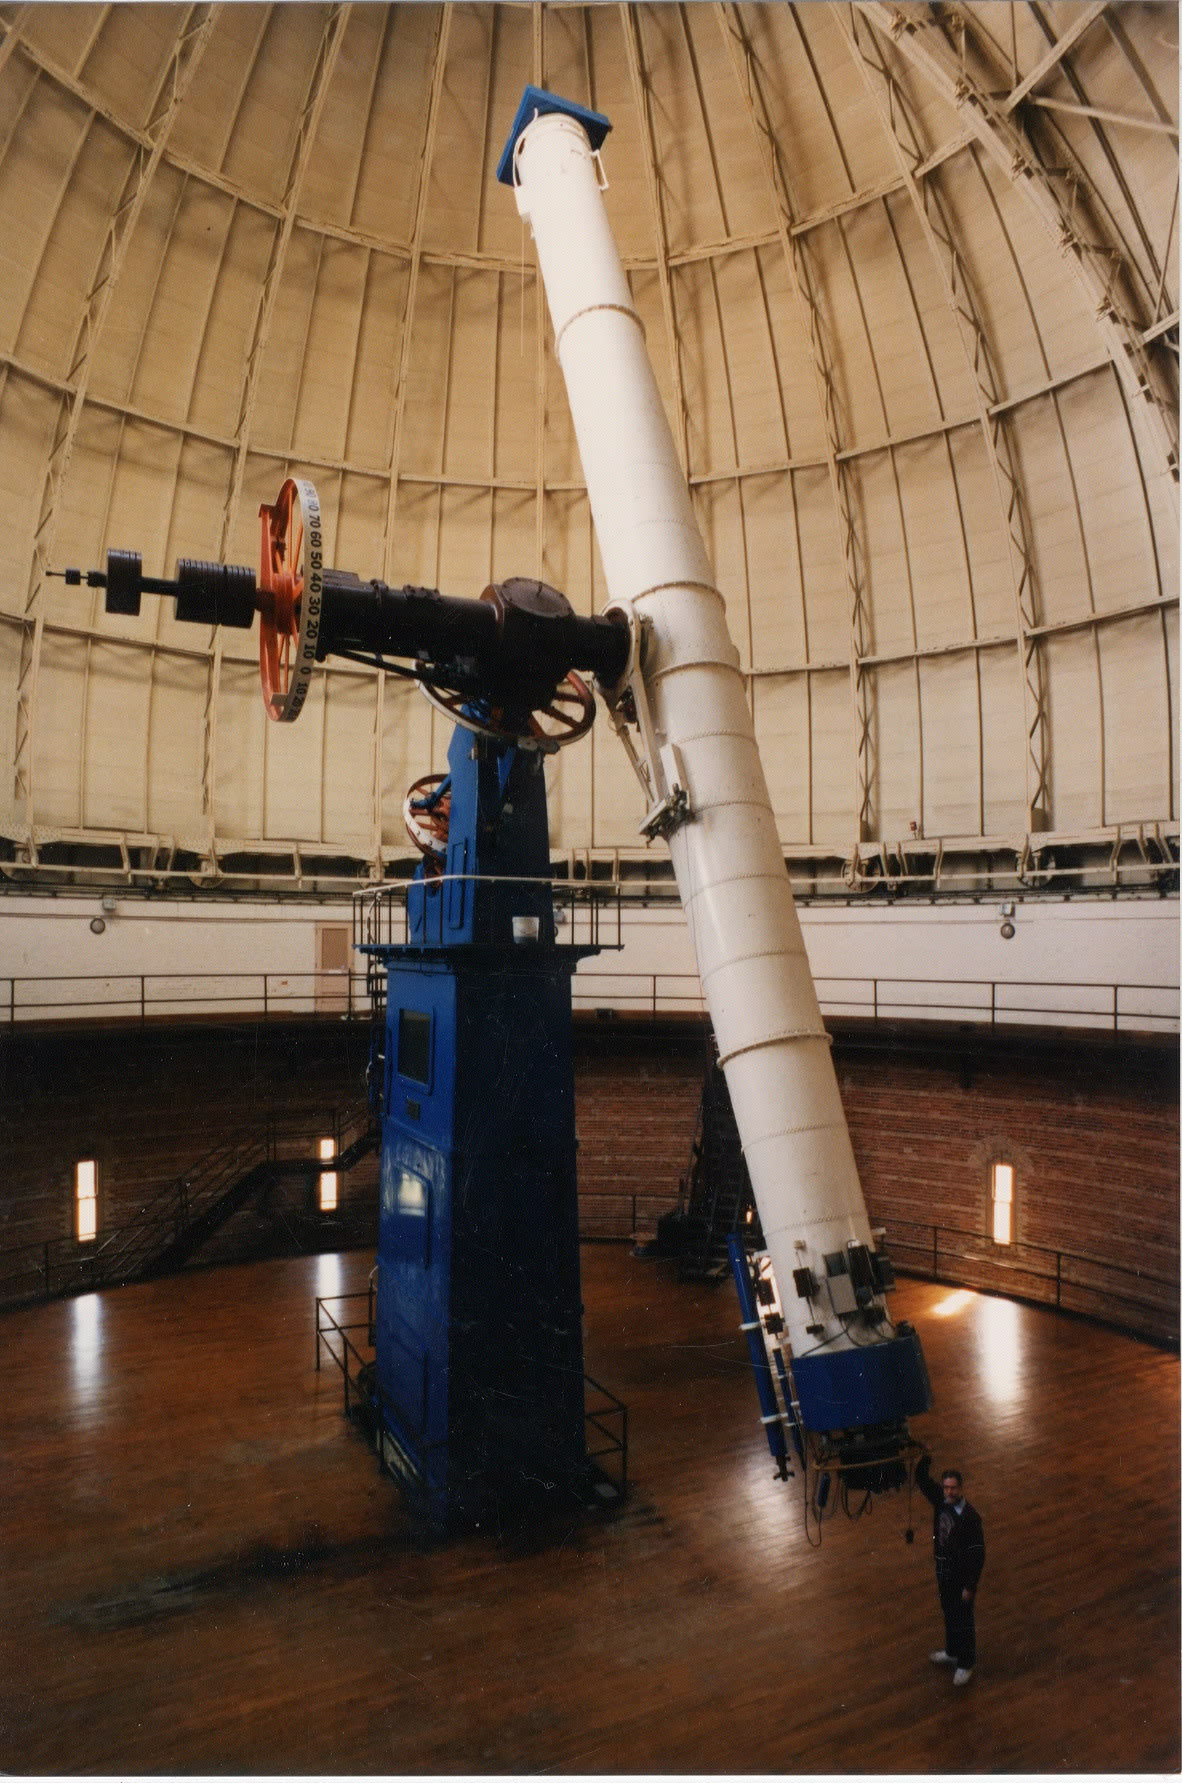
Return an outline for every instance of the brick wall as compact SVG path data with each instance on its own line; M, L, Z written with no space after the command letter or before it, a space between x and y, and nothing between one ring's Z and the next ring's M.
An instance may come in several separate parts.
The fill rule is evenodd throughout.
M192 1171L214 1146L231 1137L322 1125L326 1136L333 1132L333 1117L363 1097L369 1032L361 1023L308 1023L7 1032L0 1041L0 1144L4 1161L0 1197L0 1252L71 1236L74 1162L90 1156L99 1164L101 1226L118 1227L175 1177ZM343 1217L360 1197L375 1203L376 1167L371 1156L340 1180ZM294 1181L271 1193L262 1224L305 1210L309 1185ZM243 1254L261 1243L258 1220L241 1216L229 1254ZM228 1250L225 1242L205 1253L206 1259Z
M1175 1289L1153 1283L1178 1279L1178 1044L1045 1036L870 1034L839 1028L833 1054L868 1205L899 1265L929 1272L935 1250L941 1276L1121 1319L1120 1289L1127 1290L1126 1324L1166 1337L1177 1330ZM325 1122L362 1096L369 1035L364 1023L318 1022L6 1034L0 1042L0 1251L70 1233L73 1162L93 1154L102 1172L104 1224L112 1225L224 1136L296 1117ZM660 1213L675 1205L690 1158L706 1055L706 1033L700 1023L578 1020L575 1029L581 1227L587 1238L650 1234ZM1014 1163L1017 1175L1017 1244L1002 1253L989 1240L987 1169L994 1156ZM343 1212L376 1229L376 1162L371 1156L341 1181ZM265 1245L276 1215L292 1211L280 1195L258 1218L242 1219L205 1258ZM1063 1259L1066 1252L1107 1260L1105 1275Z
M1177 1043L1102 1037L991 1036L986 1033L931 1039L839 1036L834 1058L871 1220L887 1227L887 1246L899 1264L932 1273L935 1258L941 1277L1093 1313L1159 1337L1177 1338L1179 1115ZM1013 1163L1016 1187L1015 1242L1006 1248L992 1244L988 1180L993 1160ZM1081 1256L1100 1260L1103 1270L1072 1260Z

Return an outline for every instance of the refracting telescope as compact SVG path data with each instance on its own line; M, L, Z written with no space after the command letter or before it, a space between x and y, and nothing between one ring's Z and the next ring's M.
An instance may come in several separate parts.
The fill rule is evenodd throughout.
M403 810L424 860L406 897L406 943L367 943L387 974L385 1039L372 1069L383 1123L376 1413L404 1482L446 1520L506 1499L524 1477L585 1492L588 1461L570 1384L581 1378L569 977L584 949L560 945L551 902L543 756L587 732L595 712L590 674L645 793L644 836L667 842L757 1207L763 1254L731 1254L769 1447L786 1477L791 1448L820 1485L888 1492L903 1483L917 1448L907 1422L932 1406L919 1334L887 1310L895 1276L868 1215L750 713L744 676L604 206L600 151L611 124L598 113L529 86L497 169L534 239L609 594L606 613L584 619L547 584L515 577L463 601L324 568L321 508L312 483L289 478L274 504L262 507L259 575L238 566L182 562L174 582L145 577L135 554L114 552L86 581L105 588L109 612L137 613L142 591L175 596L178 620L249 627L258 611L264 705L276 722L299 716L316 663L333 655L413 677L456 725L446 773L415 782ZM536 1073L539 1058L558 1061L544 1085Z

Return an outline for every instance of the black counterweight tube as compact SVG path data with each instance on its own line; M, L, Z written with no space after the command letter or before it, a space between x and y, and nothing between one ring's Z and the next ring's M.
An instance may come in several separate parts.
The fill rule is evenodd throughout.
M480 600L448 597L433 590L411 586L395 589L375 580L364 582L348 572L325 570L317 660L336 654L415 659L437 665L461 661L473 663L478 675L494 683L558 682L571 668L592 673L605 685L614 685L625 671L630 636L622 624L609 618L586 618L575 614L563 596L542 584L521 579L488 590Z
M624 675L629 652L629 632L621 619L577 616L563 594L536 579L514 578L486 589L480 599L448 597L432 589L410 586L395 589L375 579L364 581L350 571L324 570L315 659L341 655L379 663L394 658L415 662L431 672L428 678L532 707L544 704L571 669L593 674L605 686L614 686ZM244 566L181 560L175 580L144 575L138 552L110 551L106 571L65 571L66 582L105 588L108 612L137 616L142 593L174 596L178 621L249 628L256 610L268 611L269 593L258 589L254 572Z

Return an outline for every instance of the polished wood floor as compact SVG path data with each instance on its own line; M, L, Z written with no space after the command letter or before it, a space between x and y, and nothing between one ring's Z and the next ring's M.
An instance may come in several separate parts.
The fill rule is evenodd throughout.
M731 1289L676 1284L666 1265L591 1246L584 1255L588 1368L631 1405L633 1494L614 1522L562 1521L532 1537L485 1532L438 1547L423 1541L342 1412L339 1374L313 1372L313 1296L364 1285L368 1255L245 1265L5 1315L0 1433L0 1771L30 1773L1010 1772L1177 1771L1179 1764L1179 1383L1176 1357L1055 1313L918 1283L901 1283L894 1310L920 1326L939 1403L918 1425L941 1461L961 1463L986 1525L989 1556L979 1604L979 1672L963 1691L926 1658L939 1641L925 1505L915 1503L916 1543L905 1543L906 1498L880 1501L866 1518L826 1523L820 1548L806 1540L798 1482L776 1482L761 1436Z

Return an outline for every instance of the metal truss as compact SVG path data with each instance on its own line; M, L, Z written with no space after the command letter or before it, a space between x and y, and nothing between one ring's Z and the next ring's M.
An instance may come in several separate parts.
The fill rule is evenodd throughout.
M86 403L96 344L101 336L128 247L184 97L208 45L220 6L196 3L184 15L145 130L133 143L130 164L92 275L58 407L34 533L30 575L24 603L24 620L17 684L14 771L15 807L31 837L35 819L34 738L37 687L44 631L44 583L57 533L61 497ZM9 31L6 50L15 42L22 13Z
M1009 71L997 62L993 48L963 7L915 0L854 0L859 12L883 33L964 122L977 144L1019 191L1056 242L1082 292L1134 413L1143 414L1162 462L1176 481L1179 475L1178 419L1173 393L1145 342L1146 321L1138 317L1135 281L1120 248L1107 229L1086 173L1076 165L1047 165L1019 116L1026 96L1105 9L1102 3L1087 7L1034 71L1002 101L992 95L1009 87Z
M1004 412L998 406L1002 394L978 304L935 178L918 176L925 159L909 104L881 51L879 39L859 23L857 10L851 6L847 18L845 9L835 9L836 20L858 62L897 161L905 188L938 272L972 373L980 434L984 444L1006 534L1012 582L1025 730L1025 796L1027 829L1032 833L1047 829L1050 821L1049 724L1045 667L1036 629L1041 617L1027 515Z
M732 0L715 0L715 15L758 148L775 205L780 243L797 300L804 315L825 440L825 462L836 514L849 607L850 641L850 680L855 732L855 833L862 842L873 838L876 773L872 677L864 665L869 632L863 543L860 538L848 472L843 462L837 395L826 345L824 320L807 257L804 236L799 232L778 144L761 91L757 61L745 31L740 9Z
M262 366L300 198L317 131L351 9L350 4L336 4L328 10L299 120L280 209L280 221L273 238L259 297L233 441L233 467L223 511L219 556L225 562L238 513L249 453ZM210 655L203 726L202 801L210 850L214 846L216 773L217 705L222 663L221 628L216 628Z

